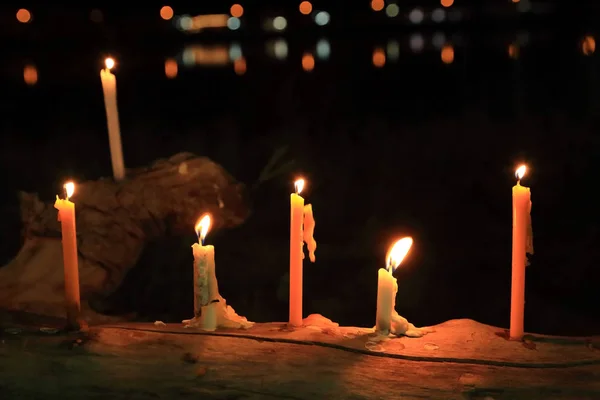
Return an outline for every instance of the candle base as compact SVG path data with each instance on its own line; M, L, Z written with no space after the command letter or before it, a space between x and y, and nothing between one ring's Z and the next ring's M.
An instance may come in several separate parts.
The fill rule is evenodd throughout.
M391 324L391 328L388 330L378 330L377 327L374 327L375 333L381 336L387 336L391 335L396 336L404 336L416 338L421 337L429 333L435 332L435 329L431 327L416 327L405 318L401 316L394 310L392 314Z
M250 329L255 323L247 320L245 317L238 315L232 307L227 305L225 299L219 296L217 301L201 307L201 314L189 320L182 321L186 329L187 328L196 328L208 331L214 331L219 328L232 329Z

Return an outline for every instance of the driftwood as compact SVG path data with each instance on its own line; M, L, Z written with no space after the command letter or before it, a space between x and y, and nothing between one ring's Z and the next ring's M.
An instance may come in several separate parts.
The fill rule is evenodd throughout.
M116 182L111 179L78 183L72 200L76 203L77 230L82 307L82 317L94 323L100 316L90 309L88 300L96 296L105 296L115 291L128 271L135 265L146 243L166 235L191 234L198 217L205 211L213 215L213 229L238 225L247 217L247 208L243 198L243 186L235 181L223 168L208 159L184 152L165 160L160 160L147 168L129 171L126 181ZM43 203L36 194L21 193L22 220L24 229L24 245L16 257L7 265L0 269L0 308L25 311L50 316L64 316L64 304L61 232L53 202Z
M306 321L310 325L290 332L283 323L258 324L247 330L228 330L210 333L184 328L179 324L125 324L91 327L89 332L78 337L5 329L0 346L0 391L4 390L2 399L35 398L58 391L64 399L105 398L117 399L134 398L271 399L508 399L515 400L600 399L600 352L596 338L569 338L529 335L524 343L505 340L503 330L468 320L453 320L434 327L436 331L421 338L395 338L377 344L371 329L336 326L321 317Z

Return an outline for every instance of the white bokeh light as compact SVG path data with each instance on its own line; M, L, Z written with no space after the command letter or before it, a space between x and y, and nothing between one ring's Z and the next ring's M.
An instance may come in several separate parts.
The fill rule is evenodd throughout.
M240 28L241 24L241 22L239 18L235 17L230 17L227 22L227 25L230 30L236 30Z
M193 25L193 21L191 17L188 15L182 15L178 20L178 25L179 29L186 31L191 29Z
M282 31L286 29L287 25L287 20L282 16L278 16L273 19L273 27L275 30Z
M440 8L436 8L432 13L431 17L434 22L440 23L444 21L446 17L446 11Z
M316 47L316 54L319 59L324 60L328 59L330 55L331 51L331 47L329 41L326 39L321 39L317 42Z
M415 24L420 24L423 20L424 19L424 15L423 11L417 8L411 11L408 17L411 22Z
M424 48L425 41L424 40L423 36L420 34L414 34L410 36L409 43L411 50L416 53L421 52Z
M395 40L390 40L387 44L386 49L387 57L390 61L394 61L398 60L400 51L400 47L398 42Z
M230 45L229 52L229 57L230 61L235 61L243 57L241 46L237 43L233 43Z
M330 21L330 14L325 11L320 11L315 15L314 20L317 25L322 26L327 25Z
M440 32L436 32L433 36L432 39L432 43L435 48L439 49L443 47L446 42L446 38L444 33Z
M394 3L392 3L388 5L385 10L387 16L391 18L398 16L400 9L398 5Z
M273 49L275 57L280 60L287 58L288 54L288 47L287 42L283 39L279 39L275 41Z

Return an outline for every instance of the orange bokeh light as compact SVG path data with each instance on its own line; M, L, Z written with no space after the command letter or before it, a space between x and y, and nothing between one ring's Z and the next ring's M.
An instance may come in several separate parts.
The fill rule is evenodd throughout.
M161 18L165 20L169 20L173 18L174 14L172 7L168 6L163 6L160 10L160 14Z
M313 70L315 66L315 60L312 54L304 54L302 58L302 67L305 71L309 72Z
M372 0L371 3L371 7L373 11L379 11L383 10L384 6L385 6L384 1L385 0Z
M378 48L373 51L372 60L372 62L374 66L379 68L384 66L386 62L386 56L384 50L380 48Z
M445 64L449 64L453 63L454 59L454 50L452 45L446 45L442 48L441 53L441 59Z
M449 7L453 5L454 4L454 0L441 0L440 2L443 7Z
M302 1L299 6L299 9L302 14L307 15L311 13L312 9L312 4L308 1Z
M167 59L165 62L165 67L164 65L165 70L165 74L167 78L172 79L176 77L178 73L178 65L175 59Z
M513 3L517 3L521 0L512 0Z
M31 18L31 13L26 9L19 9L17 12L16 17L18 21L22 23L26 23L30 22Z
M517 59L519 55L519 49L517 45L515 44L510 44L508 47L508 53L509 57L513 59Z
M594 53L595 51L595 40L593 36L587 36L583 39L582 46L582 51L585 56L590 55Z
M246 61L244 57L240 57L234 61L234 70L237 75L242 75L246 73L247 67Z
M36 84L38 80L38 73L36 67L32 65L26 65L24 69L23 74L24 80L26 84L32 86Z
M243 15L244 11L243 7L239 4L233 4L230 9L230 13L232 17L239 18Z

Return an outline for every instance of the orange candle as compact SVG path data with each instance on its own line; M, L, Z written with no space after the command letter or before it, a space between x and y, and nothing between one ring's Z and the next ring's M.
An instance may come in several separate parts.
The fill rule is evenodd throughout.
M78 322L80 310L80 296L77 245L75 211L75 204L68 199L73 195L75 187L74 182L69 182L64 185L66 192L66 199L63 200L56 197L55 207L58 211L58 219L61 223L64 272L66 309L69 326L74 327L78 327Z
M512 190L513 206L512 268L511 299L510 330L510 336L511 340L521 340L524 334L524 316L525 294L525 269L527 262L527 256L530 225L531 195L530 188L521 186L520 182L526 171L526 166L522 165L517 169L516 174L518 181Z
M103 89L109 137L109 142L111 157L113 172L115 180L119 181L125 178L125 170L122 147L117 102L117 96L116 79L115 75L111 73L111 69L115 66L115 61L110 57L105 60L106 69L101 70L100 75Z

